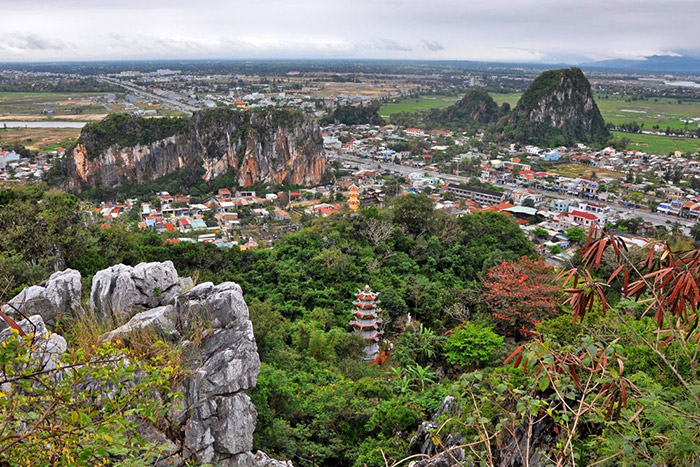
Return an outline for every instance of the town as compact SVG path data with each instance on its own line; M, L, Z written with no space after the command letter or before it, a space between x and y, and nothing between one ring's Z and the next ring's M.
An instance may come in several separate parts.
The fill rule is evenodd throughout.
M272 186L253 191L231 186L219 188L210 193L182 193L156 192L144 199L114 199L94 205L91 215L107 229L113 221L124 218L136 221L139 228L164 234L167 242L210 242L224 249L236 245L242 250L273 245L284 233L297 231L303 222L314 217L331 215L344 209L384 204L393 196L407 196L425 193L435 201L435 208L450 216L460 216L485 210L504 213L515 218L529 237L550 261L562 263L569 261L584 231L595 225L616 227L630 245L643 245L651 239L680 233L697 237L700 212L700 161L697 154L649 154L634 150L622 151L609 147L595 151L581 144L575 147L543 148L513 144L484 153L483 133L469 135L446 130L425 130L388 124L383 126L331 124L323 128L323 142L333 181L322 186L288 188L276 191ZM64 156L65 148L60 148L52 153L37 152L23 158L13 150L0 151L0 179L4 185L38 182L50 168L52 159ZM348 206L354 190L359 204Z

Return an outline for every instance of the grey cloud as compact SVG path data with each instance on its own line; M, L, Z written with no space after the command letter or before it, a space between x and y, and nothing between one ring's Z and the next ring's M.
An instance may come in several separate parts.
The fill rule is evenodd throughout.
M445 49L445 48L439 41L422 40L420 43L422 47L432 52L440 51Z
M569 0L444 0L365 0L320 2L309 0L129 0L0 0L3 22L11 29L30 34L4 33L0 46L0 60L79 59L168 58L435 58L510 61L554 60L558 57L575 57L579 60L634 57L683 49L700 54L700 37L697 33L700 16L697 0L591 0L580 2ZM55 29L57 24L74 24L80 27Z
M3 44L0 44L0 46L7 50L12 49L20 51L46 51L53 50L55 51L69 49L71 45L60 39L42 37L32 33L7 33L7 38Z
M384 38L379 38L374 41L374 48L379 50L401 52L409 52L413 50L410 45L398 42L396 40Z

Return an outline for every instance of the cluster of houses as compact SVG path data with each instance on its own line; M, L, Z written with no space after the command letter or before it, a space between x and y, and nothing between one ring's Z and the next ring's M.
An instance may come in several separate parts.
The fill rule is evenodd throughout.
M343 210L343 205L320 202L320 198L331 194L329 187L316 187L300 192L289 191L258 196L255 191L233 191L227 188L221 188L214 194L202 200L186 195L174 195L168 192L157 192L153 201L141 202L136 199L128 199L121 203L104 203L95 210L101 218L103 228L108 229L111 221L138 209L138 223L139 228L167 235L169 242L199 242L212 243L225 249L237 245L243 250L256 248L261 245L269 246L279 233L296 231L300 226L292 221L292 212L313 217L324 217Z
M47 154L41 154L28 158L24 158L14 151L3 150L0 147L0 182L7 185L8 184L24 183L34 180L40 180L43 176L51 167L51 155Z

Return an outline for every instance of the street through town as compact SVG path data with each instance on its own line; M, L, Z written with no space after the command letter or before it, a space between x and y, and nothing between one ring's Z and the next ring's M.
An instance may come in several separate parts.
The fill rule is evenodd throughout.
M598 199L593 201L598 204L607 205L619 213L625 218L640 217L647 221L657 225L665 225L672 222L677 221L684 227L687 232L697 222L672 215L666 215L658 213L652 213L647 210L626 207L613 203L609 203ZM332 154L327 157L332 160L335 159L358 164L358 168L387 170L407 177L412 173L426 174L425 169L405 166L396 164L371 160L357 156L341 154ZM553 191L529 188L549 198L566 200L577 199L583 201L590 201L585 199L560 194ZM431 173L432 175L440 178L446 181L460 183L467 183L469 178L451 174L435 173ZM504 185L509 189L518 188L515 184Z

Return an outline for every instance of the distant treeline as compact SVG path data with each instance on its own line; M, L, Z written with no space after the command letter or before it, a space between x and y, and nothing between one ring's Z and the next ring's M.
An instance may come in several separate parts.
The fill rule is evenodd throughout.
M78 79L34 79L30 80L10 79L0 76L0 92L119 92L120 88L113 85L101 82L94 78Z
M320 123L324 125L335 123L340 123L348 125L360 125L364 124L375 125L384 125L385 121L377 114L382 103L374 101L366 105L354 105L339 106L328 116L323 118Z
M87 75L95 74L116 73L127 70L133 70L143 72L152 72L165 68L180 70L184 73L197 74L220 74L238 73L246 75L279 75L294 71L301 73L327 72L332 73L404 74L431 74L435 73L445 75L465 73L465 71L493 73L496 69L507 75L521 76L533 71L537 72L547 69L546 65L528 65L525 69L522 64L516 66L506 63L498 64L482 62L442 60L438 61L400 60L214 60L171 61L167 60L145 60L139 61L38 63L19 63L3 64L3 69L82 74Z

